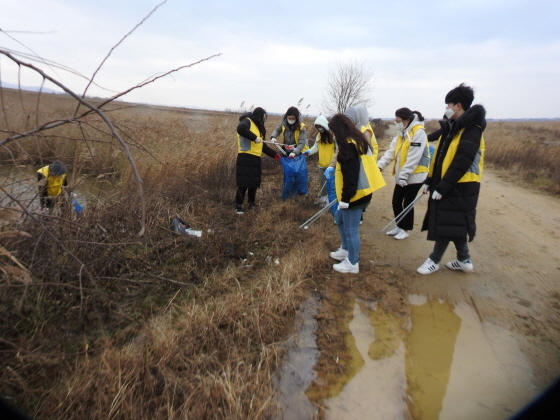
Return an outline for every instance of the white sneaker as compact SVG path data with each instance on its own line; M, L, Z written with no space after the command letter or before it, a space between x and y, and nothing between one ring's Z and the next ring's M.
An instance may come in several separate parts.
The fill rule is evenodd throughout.
M418 273L423 274L430 274L434 272L439 270L439 264L437 264L432 260L429 257L417 270Z
M333 267L334 270L341 273L359 273L359 263L353 264L347 259L345 259L338 264L334 264Z
M407 231L401 229L399 233L397 233L394 237L394 239L399 240L405 239L409 237L409 235Z
M399 227L395 227L395 228L387 232L386 234L390 236L394 236L398 234L401 230Z
M470 260L460 261L457 259L455 260L447 263L446 266L450 269L455 270L470 271L474 268L472 263Z
M338 250L330 253L330 257L333 259L340 261L342 261L348 258L348 250L347 250L340 248Z

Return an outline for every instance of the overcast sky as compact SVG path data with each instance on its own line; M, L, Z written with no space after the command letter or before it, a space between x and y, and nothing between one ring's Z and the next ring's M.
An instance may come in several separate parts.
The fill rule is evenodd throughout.
M463 1L415 0L314 1L168 0L113 52L96 77L95 81L107 91L93 86L87 94L105 97L124 91L151 77L216 54L222 55L159 80L125 96L127 101L189 107L193 106L219 110L238 109L243 101L246 107L262 106L269 112L282 113L303 98L301 109L317 116L320 112L330 73L337 63L361 62L372 71L372 104L368 107L371 117L391 118L397 108L406 107L422 112L427 118L440 118L445 110L444 97L450 89L462 82L475 87L475 102L486 106L488 118L560 118L560 0L467 0ZM159 4L162 0L97 0L93 1L59 0L0 0L0 48L36 55L63 65L90 77L112 48ZM26 59L80 94L88 82L64 71ZM3 83L18 83L18 70L7 57L0 55L0 75ZM38 86L42 82L29 71L21 70L21 85Z

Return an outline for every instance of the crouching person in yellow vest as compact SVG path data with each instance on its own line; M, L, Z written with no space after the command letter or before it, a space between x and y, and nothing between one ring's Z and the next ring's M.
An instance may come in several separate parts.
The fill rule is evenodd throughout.
M67 187L67 167L58 159L51 164L43 167L38 170L37 171L38 182L40 183L39 190L41 210L52 209L63 193L64 187Z
M334 135L338 147L337 162L335 172L335 182L337 198L339 203L335 218L341 241L341 245L338 250L330 253L330 257L341 262L332 266L334 270L343 273L359 273L359 258L361 243L359 233L360 220L363 211L371 201L373 192L384 186L385 182L377 166L371 146L361 132L345 114L335 114L331 119L328 125Z
M395 178L395 186L392 199L392 207L395 218L414 201L428 174L430 160L429 147L423 121L425 119L419 111L412 111L408 108L401 108L395 111L395 121L398 135L392 140L389 148L378 162L378 166L381 171L394 161L393 174ZM414 218L414 207L397 223L399 224L393 229L386 233L398 240L406 239L409 235L408 231L413 230Z

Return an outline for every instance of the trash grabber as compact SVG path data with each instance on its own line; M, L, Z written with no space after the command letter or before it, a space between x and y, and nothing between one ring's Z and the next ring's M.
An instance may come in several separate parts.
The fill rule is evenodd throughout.
M289 146L286 144L284 144L276 142L263 140L263 143L267 143L272 144L283 146Z
M326 205L314 215L306 221L301 225L298 227L307 229L310 225L314 223L318 218L329 210L337 201L337 199L335 199Z
M280 145L280 144L273 142L269 142L275 144L276 146L279 150L284 156L287 156L287 154L282 148ZM268 141L267 143L269 143Z
M318 196L319 198L321 195L321 193L325 187L327 183L327 181L325 181L325 182L321 188L319 189Z
M400 222L413 207L416 202L425 194L421 193L406 207L403 210L403 211L392 220L381 230L382 232L386 230L391 224Z

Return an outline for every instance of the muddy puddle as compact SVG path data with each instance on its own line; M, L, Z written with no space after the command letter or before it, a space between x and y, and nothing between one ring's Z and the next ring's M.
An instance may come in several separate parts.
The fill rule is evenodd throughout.
M331 385L318 394L314 389L312 402L308 397L310 384L322 373L313 370L319 356L315 341L315 322L313 318L318 306L317 299L310 299L302 310L299 334L291 339L292 349L287 355L277 382L281 414L277 419L313 419L318 417L318 407L324 407L325 419L420 419L459 420L464 419L493 420L509 418L535 396L536 391L532 383L532 370L513 336L506 330L489 322L482 322L473 308L462 301L454 305L412 294L409 298L410 316L400 317L386 312L375 304L359 301L350 302L352 314L348 318L347 345L351 363L335 377L323 382Z

